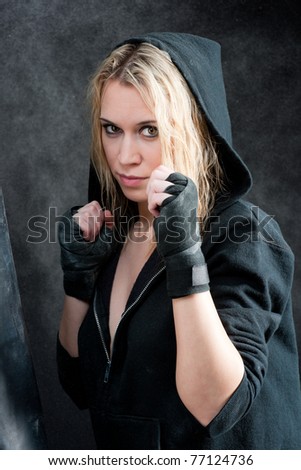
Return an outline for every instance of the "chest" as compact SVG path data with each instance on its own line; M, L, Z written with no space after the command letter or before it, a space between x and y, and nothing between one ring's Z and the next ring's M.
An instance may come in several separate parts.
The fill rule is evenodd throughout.
M127 302L136 280L151 253L151 246L148 244L129 242L124 247L121 252L116 269L113 281L109 307L109 327L111 339L113 340L116 330L122 315L125 310Z

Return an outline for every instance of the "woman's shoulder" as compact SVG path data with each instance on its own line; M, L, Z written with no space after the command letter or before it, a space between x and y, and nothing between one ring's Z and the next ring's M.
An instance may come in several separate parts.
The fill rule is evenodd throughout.
M204 236L204 241L205 245L219 244L225 243L231 245L257 242L260 246L267 245L270 249L283 250L289 253L293 256L291 249L284 238L280 227L276 219L275 214L269 214L258 206L246 200L241 199L226 207L220 212L209 217Z
M208 268L211 289L215 296L215 300L221 298L223 303L227 293L237 299L241 305L248 305L247 297L256 298L260 304L266 309L267 305L275 311L283 311L290 293L294 272L294 256L289 246L285 241L275 217L249 202L241 200L226 208L211 220L203 239L202 248Z

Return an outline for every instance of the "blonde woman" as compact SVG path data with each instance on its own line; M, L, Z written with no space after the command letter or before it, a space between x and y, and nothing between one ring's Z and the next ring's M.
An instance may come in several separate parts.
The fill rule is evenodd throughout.
M243 198L251 187L251 174L232 146L231 131L221 70L219 44L190 34L156 33L130 39L117 47L103 62L91 81L90 93L92 108L92 164L89 204L66 211L60 228L61 260L64 276L65 300L59 333L57 355L60 380L65 390L80 408L89 408L97 446L101 449L263 449L300 448L301 407L297 349L290 302L293 271L293 254L283 238L276 222Z

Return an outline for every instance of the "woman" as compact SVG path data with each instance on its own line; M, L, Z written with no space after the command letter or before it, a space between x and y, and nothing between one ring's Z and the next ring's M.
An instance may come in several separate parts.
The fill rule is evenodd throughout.
M251 177L248 169L232 147L230 125L221 70L219 45L210 40L187 34L157 33L131 39L120 45L104 60L91 83L93 137L90 203L66 212L60 231L61 259L64 276L65 300L58 341L58 365L60 380L65 390L79 407L89 407L97 446L102 449L300 449L301 407L297 349L291 309L291 288L293 272L293 255L272 218L242 199L251 187Z

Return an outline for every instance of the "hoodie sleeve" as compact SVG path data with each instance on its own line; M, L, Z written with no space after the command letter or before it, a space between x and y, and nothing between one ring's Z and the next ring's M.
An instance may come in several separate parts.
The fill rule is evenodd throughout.
M222 322L230 338L242 357L245 369L245 373L241 383L224 407L206 428L210 436L215 436L230 429L247 414L255 399L259 394L267 372L269 355L269 341L277 330L291 294L294 258L290 249L282 237L279 227L272 217L257 208L237 203L217 218L210 231L204 238L204 250L209 272L211 293Z
M59 336L57 334L57 355L56 353L58 374L59 380L64 390L69 396L77 406L79 409L83 409L87 408L86 398L80 370L79 358L75 358L71 357L68 353L63 347L59 340Z

